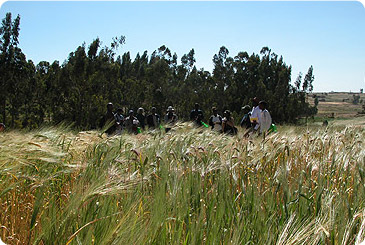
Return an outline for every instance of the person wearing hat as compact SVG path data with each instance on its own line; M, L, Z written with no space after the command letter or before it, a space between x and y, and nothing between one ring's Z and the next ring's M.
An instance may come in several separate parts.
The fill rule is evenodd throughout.
M196 123L196 125L200 127L201 126L202 126L203 114L202 110L199 109L199 107L200 107L198 103L195 103L195 107L190 113L190 120Z
M241 120L240 125L242 128L246 128L247 129L251 128L252 125L251 124L250 118L251 114L251 109L249 105L244 105L246 106L242 107L242 112L243 110L244 115Z
M160 123L160 116L156 113L156 109L157 108L153 107L151 109L151 114L147 116L147 124L150 129L154 129L159 127Z
M173 107L171 106L169 106L167 110L167 112L164 118L164 122L167 124L168 124L172 125L176 123L178 119L177 115L176 115ZM165 127L165 132L167 132L171 130L171 127Z
M116 129L116 125L115 116L113 112L113 105L110 101L107 105L107 111L105 115L102 118L100 122L99 127L102 128L107 125L111 124L111 126L104 132L107 133L109 135L113 133Z
M133 110L129 110L129 116L125 119L124 124L124 126L128 132L136 134L138 133L138 129L139 123L138 119L134 116L134 112Z
M172 124L176 123L178 118L173 107L171 106L169 106L167 110L167 112L164 118L165 123L168 124Z
M251 113L250 120L253 128L256 132L258 130L260 121L261 113L261 109L259 107L259 99L256 97L255 96L252 100L253 106Z
M141 106L137 111L137 115L136 116L140 124L140 126L144 131L145 127L145 120L146 118L144 114L144 110Z
M209 120L209 124L212 128L211 129L215 131L220 132L222 131L222 117L219 115L216 107L212 107L212 113L213 113Z

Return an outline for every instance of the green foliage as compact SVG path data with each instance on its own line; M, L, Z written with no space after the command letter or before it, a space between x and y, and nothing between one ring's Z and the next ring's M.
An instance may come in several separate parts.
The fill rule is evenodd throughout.
M0 77L1 86L0 99L1 122L9 122L9 126L16 127L16 120L24 127L33 128L46 123L54 124L62 121L71 122L77 127L85 129L96 128L100 118L105 112L105 105L111 101L116 108L135 109L141 106L148 110L153 106L157 107L158 113L163 114L169 105L174 106L180 119L188 120L190 111L197 102L205 113L205 121L208 120L211 107L216 106L221 113L228 108L233 113L237 122L242 114L241 107L252 102L250 98L257 97L268 102L271 115L275 123L292 122L303 116L310 116L316 113L316 107L310 107L305 95L313 90L313 66L310 67L302 82L301 72L294 86L291 85L291 68L276 54L267 47L263 47L259 54L250 55L246 52L240 52L234 57L229 57L229 50L223 45L213 57L214 68L212 74L202 69L198 70L195 66L195 50L192 49L181 57L181 64L177 64L178 56L163 44L149 56L146 50L142 55L138 54L132 61L129 51L118 56L117 50L127 39L123 36L113 38L110 46L101 47L101 41L98 37L87 47L83 44L70 54L61 66L57 60L52 63L42 61L36 65L31 61L26 61L25 56L17 46L20 20L19 16L13 21L9 12L2 22L1 32Z

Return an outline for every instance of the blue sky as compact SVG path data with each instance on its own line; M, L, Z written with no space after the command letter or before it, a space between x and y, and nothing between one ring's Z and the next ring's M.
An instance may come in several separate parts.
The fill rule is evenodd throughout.
M360 2L331 2L327 1L309 2L284 1L284 2L209 1L197 2L193 1L131 2L122 1L100 2L56 2L8 1L2 4L0 11L0 18L4 19L6 12L11 12L14 18L18 13L21 17L20 46L27 57L37 63L43 60L51 62L58 60L62 63L68 55L84 42L88 45L98 36L104 45L110 45L113 37L122 35L126 36L126 44L119 50L120 54L130 51L132 59L139 53L143 53L146 49L149 55L160 46L165 45L180 58L194 47L197 68L213 71L212 58L223 44L230 51L229 55L233 57L241 51L246 51L250 54L259 53L262 47L267 46L275 53L283 56L284 61L292 67L292 83L300 72L306 73L311 64L314 68L314 91L348 91L356 92L365 87L365 9Z

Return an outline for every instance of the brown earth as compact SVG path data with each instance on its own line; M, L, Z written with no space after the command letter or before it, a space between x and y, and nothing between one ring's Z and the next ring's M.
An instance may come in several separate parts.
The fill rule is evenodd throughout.
M318 108L318 112L317 116L320 117L348 118L352 118L360 116L365 115L365 114L360 114L364 111L363 106L365 103L365 94L357 93L350 93L333 92L329 93L314 93L310 94L308 98L310 103L310 104L314 105L314 95L319 99ZM359 103L357 104L353 104L353 100L354 96L360 96Z

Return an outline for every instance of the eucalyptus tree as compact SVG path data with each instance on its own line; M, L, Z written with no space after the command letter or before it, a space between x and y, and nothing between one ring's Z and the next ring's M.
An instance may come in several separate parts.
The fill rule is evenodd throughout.
M19 14L13 21L12 18L12 13L7 13L5 17L2 21L0 29L0 88L1 86L0 95L0 113L2 117L2 121L6 124L7 120L6 112L7 108L7 103L11 100L15 103L19 101L14 97L13 93L20 89L19 84L19 77L15 76L17 72L21 70L23 65L25 64L25 57L21 50L18 48L19 40L18 40L20 28L20 18ZM14 105L10 109L13 113L15 109ZM14 122L14 116L12 119L12 125Z

